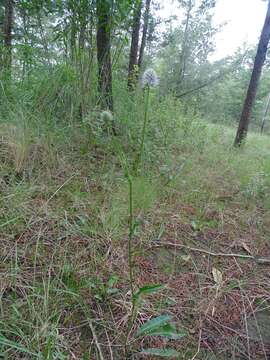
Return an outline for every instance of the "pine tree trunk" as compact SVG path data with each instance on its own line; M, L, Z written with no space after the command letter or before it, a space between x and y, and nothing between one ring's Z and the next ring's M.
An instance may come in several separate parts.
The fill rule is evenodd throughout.
M5 12L4 19L3 30L4 42L3 63L3 69L9 78L11 75L12 53L12 38L13 16L13 0L5 0L4 5Z
M85 75L85 43L86 27L86 23L85 16L82 21L80 23L80 27L78 43L78 68L79 68L78 72L79 77L78 81L79 81L80 94L79 115L82 120L86 114L86 82L87 78Z
M75 19L75 15L73 12L72 17L71 23L70 40L70 53L71 63L74 64L76 63L77 52L76 45L76 41L77 33Z
M83 52L85 47L85 40L86 26L86 22L83 21L80 25L79 42L79 50Z
M144 21L143 28L142 37L139 55L138 64L139 70L141 67L143 62L144 52L146 44L146 40L148 29L149 20L150 12L150 6L151 0L146 0L144 17Z
M110 19L110 6L108 2L103 0L97 0L96 6L97 16L97 35L96 39L97 43L97 50L98 72L98 85L100 98L99 103L103 110L108 109L113 112L112 80L111 52L111 42Z
M138 65L138 61L137 59L138 55L139 41L140 27L141 15L142 5L142 1L140 1L137 6L134 13L133 23L132 30L132 35L130 52L129 59L128 80L128 88L132 90L136 81L136 66Z
M180 87L184 79L186 70L186 66L188 54L187 55L188 49L188 37L190 24L191 14L192 9L194 5L192 1L190 0L189 0L188 5L186 17L184 33L181 51L180 60L180 66L179 77L178 86Z
M254 65L248 89L241 116L235 140L234 145L236 147L241 145L246 137L250 120L253 105L256 95L257 89L259 82L263 66L266 56L268 45L270 38L270 0L269 0L267 12L265 22L262 31L258 46L257 53L255 58Z

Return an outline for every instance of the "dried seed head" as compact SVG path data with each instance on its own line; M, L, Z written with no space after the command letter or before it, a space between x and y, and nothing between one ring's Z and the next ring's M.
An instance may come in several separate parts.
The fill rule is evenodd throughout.
M101 112L100 117L102 122L105 123L109 123L113 122L113 115L109 110L105 110Z
M147 87L145 86L154 87L158 86L159 82L159 81L158 77L156 73L153 69L149 68L144 72L142 77L141 80L141 84L142 88Z

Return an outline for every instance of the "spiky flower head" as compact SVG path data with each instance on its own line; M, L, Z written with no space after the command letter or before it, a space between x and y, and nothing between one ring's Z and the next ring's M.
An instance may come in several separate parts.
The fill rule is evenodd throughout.
M109 123L113 122L113 115L109 110L106 110L102 111L100 115L101 119L102 122L105 123Z
M143 74L141 80L141 84L142 88L145 88L147 86L151 87L155 87L158 86L159 82L158 76L157 75L155 71L151 68L148 68Z

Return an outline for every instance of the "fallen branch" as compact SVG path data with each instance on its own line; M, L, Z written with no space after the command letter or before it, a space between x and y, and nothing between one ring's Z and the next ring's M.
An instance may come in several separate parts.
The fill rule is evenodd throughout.
M206 249L195 248L185 245L180 244L163 242L159 242L159 243L150 248L157 247L155 248L162 247L166 247L183 248L193 252L198 252L206 254L211 256L218 257L231 257L252 260L259 264L270 264L270 258L261 258L256 256L248 255L233 253L217 253L205 250Z

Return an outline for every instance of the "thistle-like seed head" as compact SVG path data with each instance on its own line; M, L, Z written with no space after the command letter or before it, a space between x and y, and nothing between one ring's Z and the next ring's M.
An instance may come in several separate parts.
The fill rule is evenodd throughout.
M151 68L148 68L143 74L141 80L141 84L142 88L145 88L147 86L151 87L155 87L158 86L159 82L158 76L157 75L155 71Z
M100 117L103 123L109 123L113 122L113 115L109 110L105 110L101 112Z

